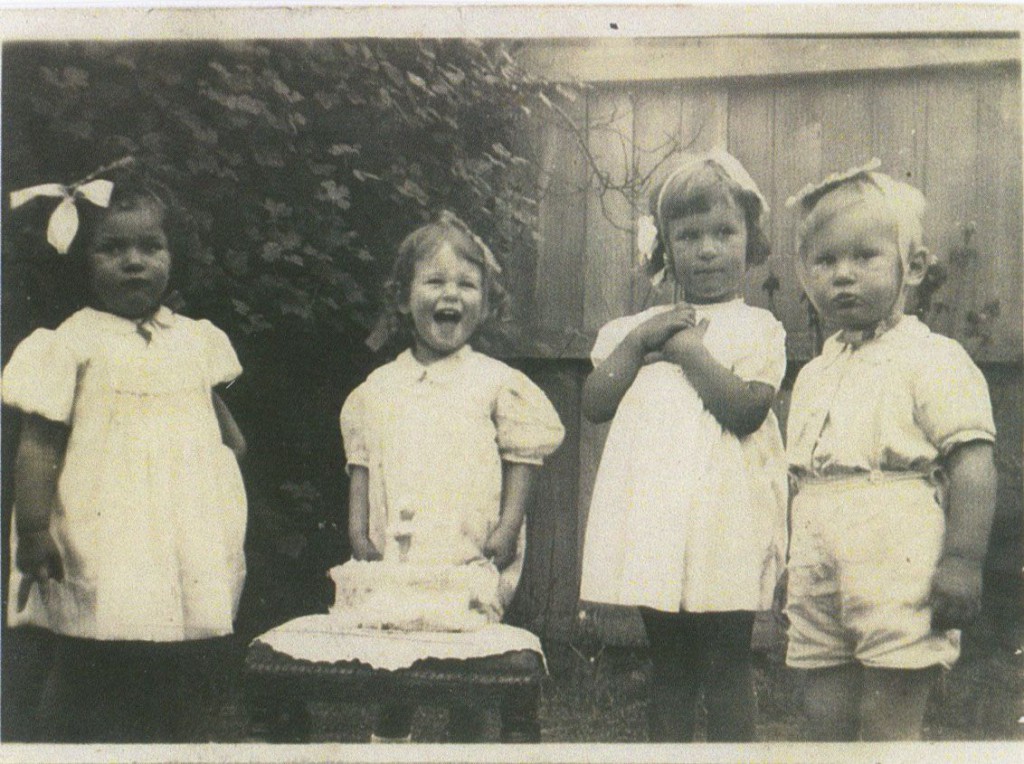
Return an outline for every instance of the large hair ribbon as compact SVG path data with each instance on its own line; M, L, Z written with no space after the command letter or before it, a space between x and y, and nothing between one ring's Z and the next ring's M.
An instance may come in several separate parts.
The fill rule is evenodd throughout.
M57 183L42 184L11 192L10 197L10 209L15 209L38 197L60 198L61 200L50 216L47 229L47 240L59 254L66 254L78 230L79 218L76 206L77 200L84 199L99 207L108 208L114 185L110 180L96 179L84 183L68 186Z

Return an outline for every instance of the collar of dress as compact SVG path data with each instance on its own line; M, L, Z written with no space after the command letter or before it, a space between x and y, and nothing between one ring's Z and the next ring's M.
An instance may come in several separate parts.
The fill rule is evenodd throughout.
M414 382L427 381L439 382L449 380L474 352L469 345L464 345L457 351L428 365L421 364L415 357L412 350L408 349L399 355L396 361L405 376Z
M737 297L722 302L703 304L690 304L697 314L704 316L710 316L734 307L745 304L743 298ZM674 306L673 304L658 305L656 308L662 311L671 310Z
M118 334L138 334L149 341L152 335L162 330L170 328L175 323L176 315L168 307L161 305L151 316L141 319L129 319L89 307L83 309L89 321L95 325L107 331Z
M839 332L827 339L823 346L821 357L826 364L830 364L845 354L851 354L864 348L893 348L902 337L922 337L928 333L928 328L914 315L902 315L896 322L883 322L868 334L864 332ZM884 352L878 359L883 360L882 356L887 356Z

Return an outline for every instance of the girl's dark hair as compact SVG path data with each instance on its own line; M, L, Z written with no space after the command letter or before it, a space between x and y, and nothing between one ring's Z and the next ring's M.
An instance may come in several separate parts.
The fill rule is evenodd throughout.
M711 210L717 202L731 201L738 205L745 218L747 235L746 266L750 267L764 263L770 254L770 240L760 224L762 216L762 203L758 196L743 188L716 164L709 162L698 171L686 176L670 176L651 190L648 209L659 227L658 239L648 266L649 275L655 275L666 266L665 255L667 231L662 230L670 220L693 214L702 214Z
M162 228L167 239L172 262L167 290L162 301L173 308L179 307L180 295L188 262L196 257L199 247L195 222L174 192L151 172L133 163L127 167L97 176L113 182L113 189L109 204L105 209L84 201L78 202L79 227L68 253L71 267L78 273L77 283L79 307L88 303L90 296L89 252L100 222L112 212L152 208L160 214Z
M409 302L412 282L417 262L434 254L444 244L451 246L456 255L476 264L481 268L486 314L474 337L499 334L504 330L509 318L510 298L500 282L486 246L457 215L448 211L442 211L430 222L413 231L399 245L389 278L384 285L384 302L379 319L366 343L375 351L391 345L411 346L414 337L411 317L401 311Z

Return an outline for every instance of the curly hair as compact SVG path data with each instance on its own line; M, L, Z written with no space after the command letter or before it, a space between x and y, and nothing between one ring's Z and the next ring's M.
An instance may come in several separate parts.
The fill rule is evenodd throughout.
M408 305L416 263L434 254L445 244L449 245L458 256L479 266L483 275L484 317L472 339L501 333L509 319L510 299L499 279L500 267L487 245L454 213L446 210L441 212L430 222L418 228L404 238L399 247L390 275L384 285L384 298L381 313L367 343L374 352L391 345L410 346L414 340L412 319L402 308Z

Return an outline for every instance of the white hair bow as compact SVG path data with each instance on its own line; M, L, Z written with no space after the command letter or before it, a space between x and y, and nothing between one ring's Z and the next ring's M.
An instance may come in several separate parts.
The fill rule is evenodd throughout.
M866 177L881 166L881 160L877 158L871 158L868 162L840 172L832 173L819 182L809 182L796 193L788 198L785 203L786 208L802 207L806 213L807 208L813 207L819 198L829 191L846 182L861 176Z
M110 180L97 179L80 184L69 186L57 183L42 184L11 192L10 197L10 209L16 209L36 197L51 197L62 199L50 216L47 231L47 240L59 254L66 254L78 230L79 220L76 204L77 199L85 199L95 205L104 208L109 206L114 184Z
M643 215L636 220L636 248L639 265L646 267L651 263L659 238L658 229L653 215ZM663 268L651 278L652 283L656 286L666 279L665 267Z

